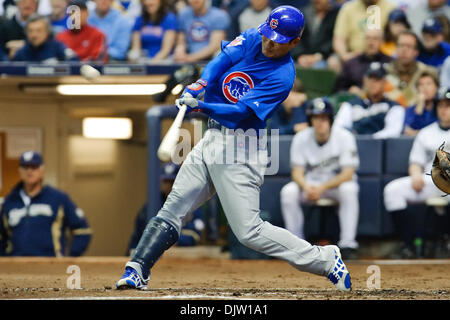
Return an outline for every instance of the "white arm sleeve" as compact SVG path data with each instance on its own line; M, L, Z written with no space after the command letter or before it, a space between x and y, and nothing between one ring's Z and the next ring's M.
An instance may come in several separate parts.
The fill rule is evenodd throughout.
M391 108L386 115L385 120L385 125L383 129L373 134L374 139L382 139L400 136L402 132L404 120L405 112L404 108L398 105Z
M356 140L355 136L350 132L345 132L345 135L343 136L342 145L342 152L340 156L339 162L341 167L351 167L356 169L354 170L358 169L359 165L359 156L358 156Z
M345 103L342 103L336 116L334 120L333 125L334 125L351 130L353 126L352 113L352 105L347 102L343 102Z
M294 137L291 144L290 151L290 160L291 168L296 167L304 167L306 164L306 159L302 151L304 150L303 146L302 145L302 139L301 137L303 136L302 132L298 132Z
M419 165L423 167L426 165L427 160L426 153L426 149L422 139L426 138L421 131L420 131L414 140L413 145L410 152L409 159L409 164L414 164L412 163Z

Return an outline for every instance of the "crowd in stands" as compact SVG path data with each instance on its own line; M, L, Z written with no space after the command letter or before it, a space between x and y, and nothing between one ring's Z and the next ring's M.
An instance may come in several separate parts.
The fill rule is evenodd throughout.
M50 63L57 61L77 61L103 63L127 62L136 63L176 62L189 64L208 61L219 52L223 40L230 41L246 29L258 27L274 7L284 4L297 5L305 14L305 28L300 42L290 53L298 67L333 70L337 75L334 94L346 93L365 100L364 79L369 66L374 62L381 63L385 71L383 99L388 99L405 108L423 104L423 94L419 94L419 77L425 72L435 79L438 86L450 86L450 6L447 0L417 0L413 1L391 0L312 0L292 1L270 0L32 0L0 0L0 61L28 61ZM295 110L306 102L304 91L299 84L285 103L284 107L272 122L271 128L280 128L285 134L292 134L298 131L298 123L305 123L305 117ZM403 132L412 133L410 125L405 123ZM417 109L412 108L405 119L411 120L411 112ZM287 132L281 125L281 121L290 128ZM412 124L416 131L419 121ZM370 99L362 102L372 105Z

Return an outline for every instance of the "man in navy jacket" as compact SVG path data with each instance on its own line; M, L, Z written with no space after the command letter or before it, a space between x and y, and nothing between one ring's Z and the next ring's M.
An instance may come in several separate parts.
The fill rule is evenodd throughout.
M19 171L21 180L6 197L0 212L0 255L19 256L81 256L88 247L91 237L91 231L82 210L75 205L67 194L52 187L43 184L44 170L42 156L34 151L28 151L23 153L20 159L20 166ZM72 236L70 247L68 248L65 234L69 229Z
M75 53L71 49L67 48L64 44L54 39L51 33L51 25L47 18L39 15L32 15L27 21L25 31L27 36L27 40L24 46L18 50L13 59L13 61L26 61L33 62L54 63L60 61L77 61L79 60Z

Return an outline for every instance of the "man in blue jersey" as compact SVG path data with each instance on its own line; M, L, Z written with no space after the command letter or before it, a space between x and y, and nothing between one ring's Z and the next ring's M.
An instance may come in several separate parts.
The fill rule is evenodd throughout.
M184 217L217 193L232 231L240 242L252 249L286 261L297 269L326 277L340 290L347 291L351 289L350 275L342 260L338 246L315 246L297 237L285 229L275 226L261 219L259 213L259 193L268 164L265 127L266 121L286 98L292 88L295 77L295 69L289 51L299 43L304 24L303 14L296 8L289 6L280 6L272 11L267 20L256 29L249 29L228 44L222 44L222 52L208 64L197 82L188 86L177 101L177 105L186 105L188 111L201 111L210 117L205 135L188 155L180 169L170 194L158 214L150 220L130 261L126 263L124 276L115 284L118 289L145 289L149 280L150 270L163 253L177 241ZM200 100L204 96L204 102Z
M38 152L28 151L21 154L19 172L21 180L6 197L0 213L0 255L21 256L81 256L88 247L91 237L91 231L82 210L75 205L67 194L49 186L43 184L44 169L42 156ZM66 230L70 230L72 238L69 248L65 234Z

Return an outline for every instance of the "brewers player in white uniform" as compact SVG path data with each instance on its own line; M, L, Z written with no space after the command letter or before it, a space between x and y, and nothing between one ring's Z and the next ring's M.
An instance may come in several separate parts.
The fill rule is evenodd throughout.
M309 103L306 111L310 127L296 134L292 141L290 158L292 170L292 181L283 187L280 195L282 212L286 229L304 240L304 218L301 204L306 202L313 204L321 198L328 198L336 200L339 204L338 214L340 225L340 238L338 245L341 249L343 258L356 258L356 252L358 245L356 235L359 212L358 186L355 172L359 165L359 160L355 137L350 131L336 126L332 126L334 113L332 104L325 98L316 98Z
M177 101L178 105L186 105L188 111L199 110L210 117L208 125L209 129L188 155L177 175L172 190L160 211L148 223L130 261L126 263L123 277L115 284L118 289L137 289L146 288L151 269L164 252L178 240L184 217L217 193L232 231L241 243L253 249L279 259L283 259L299 270L326 277L341 291L351 291L351 279L337 246L314 246L285 230L262 220L259 214L260 187L263 182L268 163L267 146L264 142L266 121L287 97L294 83L295 67L289 51L299 43L304 24L304 16L299 10L291 6L280 6L272 11L267 20L257 29L249 29L228 44L223 44L221 53L206 66L199 80L185 89L185 94ZM203 92L205 101L200 100Z
M412 233L407 229L406 222L407 222L406 211L409 203L423 203L429 198L444 195L434 184L430 175L432 164L436 151L444 141L445 143L444 150L450 149L450 88L442 88L438 95L438 102L436 110L438 121L431 124L421 129L415 138L410 152L409 161L409 176L396 179L387 184L384 190L384 203L387 211L391 213L396 230L403 241L403 247L400 253L408 258L412 252ZM450 196L444 199L450 200Z

